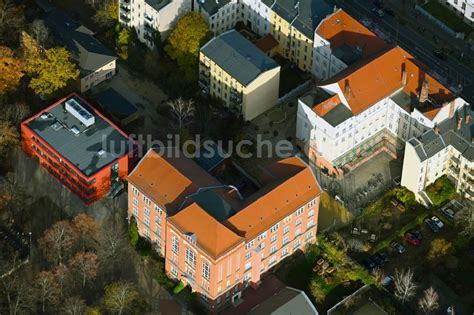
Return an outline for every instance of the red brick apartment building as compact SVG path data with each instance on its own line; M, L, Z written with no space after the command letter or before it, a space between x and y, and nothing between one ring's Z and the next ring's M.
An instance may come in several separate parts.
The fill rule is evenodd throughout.
M263 274L283 259L310 242L316 241L320 188L310 168L297 157L288 158L274 163L266 169L269 179L260 190L244 199L235 187L224 185L197 165L194 161L183 156L171 157L165 154L161 155L152 148L129 175L129 215L136 218L140 233L154 242L159 253L165 257L165 268L168 275L191 286L192 290L198 292L211 311L222 308L226 304L238 301L243 289L249 285L258 286Z
M31 156L38 158L40 165L59 180L62 184L79 196L87 204L93 203L106 195L112 190L124 184L120 181L125 179L133 165L134 156L136 152L135 144L129 140L127 135L78 95L74 93L57 102L23 122L21 126L23 146L24 150Z

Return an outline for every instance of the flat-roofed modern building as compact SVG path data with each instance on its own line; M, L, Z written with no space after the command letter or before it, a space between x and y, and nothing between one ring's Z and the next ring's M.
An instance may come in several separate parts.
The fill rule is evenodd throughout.
M339 174L343 167L349 170L382 150L394 155L404 147L407 140L420 135L449 117L456 110L467 103L455 95L420 67L414 57L399 47L395 47L379 54L362 64L358 64L343 71L334 77L321 83L312 91L299 99L296 134L299 144L310 158L318 165Z
M469 109L468 105L454 112L450 118L440 123L420 136L411 138L406 144L401 184L414 192L418 199L423 200L423 196L419 195L425 188L441 176L446 175L456 184L456 189L459 194L467 199L474 200L474 123L472 119L474 112Z
M231 30L212 39L200 49L199 82L204 91L214 97L221 99L229 109L242 116L244 120L251 120L277 104L278 99L280 75L280 66L273 60L235 30Z
M239 299L243 288L250 285L258 286L263 275L280 261L308 243L315 242L316 236L320 189L311 169L297 157L288 158L274 163L267 167L268 179L260 190L244 199L235 187L220 182L202 169L193 161L183 156L168 156L151 149L129 175L129 215L136 218L140 234L150 239L156 246L159 253L165 257L165 267L168 275L185 283L198 293L209 308L215 310Z
M28 154L37 158L41 166L60 181L65 186L79 196L85 203L89 204L105 196L110 192L123 186L122 180L126 178L132 166L136 152L136 145L129 140L128 136L78 95L74 93L57 102L23 122L21 126L23 147Z

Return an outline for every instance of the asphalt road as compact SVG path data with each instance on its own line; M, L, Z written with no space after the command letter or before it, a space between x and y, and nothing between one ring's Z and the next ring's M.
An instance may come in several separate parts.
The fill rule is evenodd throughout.
M336 0L337 4L348 13L361 21L379 36L383 32L385 39L397 44L412 54L427 66L429 74L431 75L458 95L459 95L472 105L474 104L474 73L469 69L460 64L454 59L449 57L445 60L441 60L432 54L438 48L418 33L410 28L399 23L397 19L386 14L381 19L371 11L374 7L372 1L362 0Z

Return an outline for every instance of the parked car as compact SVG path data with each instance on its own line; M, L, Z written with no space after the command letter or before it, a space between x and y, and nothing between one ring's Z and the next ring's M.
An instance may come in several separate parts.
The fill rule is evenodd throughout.
M376 254L370 257L370 259L374 262L377 267L383 267L385 264L385 260L381 257L378 255Z
M379 256L383 259L384 259L385 262L388 262L389 260L389 255L387 251L382 251L378 253Z
M398 242L396 241L392 241L391 244L390 244L393 249L400 254L403 254L406 250L404 246Z
M404 240L411 245L416 246L420 245L421 241L422 240L418 239L416 235L412 233L408 232L404 234Z
M387 275L384 279L383 278L381 282L382 286L383 286L387 288L387 287L391 287L394 283L394 277L391 275Z
M445 55L443 51L438 49L438 50L433 51L433 55L437 57L439 59L444 61L447 60L447 56Z
M448 208L446 209L444 208L440 210L441 212L448 220L453 221L454 221L455 212L452 209Z
M384 16L384 12L380 9L376 8L373 8L372 11L374 14L381 18Z
M439 228L440 229L442 229L444 227L444 223L439 219L440 218L436 216L432 216L431 219Z
M433 221L429 218L426 218L424 221L426 225L430 228L432 232L436 233L440 231L440 229L438 225Z
M362 261L363 266L368 270L370 271L374 269L377 265L376 264L371 258L367 258Z

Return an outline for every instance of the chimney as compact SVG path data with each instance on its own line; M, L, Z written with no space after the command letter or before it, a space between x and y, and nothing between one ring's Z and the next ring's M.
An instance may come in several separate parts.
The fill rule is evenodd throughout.
M452 119L454 116L455 103L453 99L452 101L449 102L449 119Z
M471 117L470 114L467 114L465 118L465 122L468 126L469 125L471 121Z
M403 69L402 74L402 85L405 87L407 84L408 74L406 69Z
M434 129L435 134L439 135L440 129L438 125L439 124L435 124Z
M350 88L349 82L347 79L345 82L345 89L344 93L347 100L351 99L350 98L351 89Z
M463 119L462 118L458 118L457 126L457 130L459 130L460 129L462 125L462 121Z
M424 103L428 100L429 92L429 84L428 80L425 79L422 83L422 84L419 96L419 101L420 103Z

